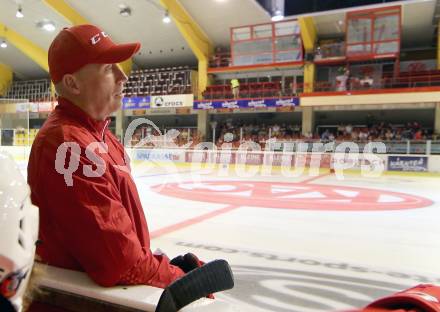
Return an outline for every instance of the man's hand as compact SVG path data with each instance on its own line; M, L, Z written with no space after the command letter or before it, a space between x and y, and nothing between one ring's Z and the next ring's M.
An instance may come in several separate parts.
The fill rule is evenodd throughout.
M191 253L188 253L184 255L180 255L174 258L170 261L170 265L171 264L178 267L183 270L186 274L187 273L195 269L204 265L204 262L198 259L198 257ZM210 293L207 297L214 300L214 296Z
M188 253L184 255L180 255L174 258L170 261L170 264L177 266L181 269L186 273L187 273L192 270L201 266L205 263L201 261L195 255L191 253Z

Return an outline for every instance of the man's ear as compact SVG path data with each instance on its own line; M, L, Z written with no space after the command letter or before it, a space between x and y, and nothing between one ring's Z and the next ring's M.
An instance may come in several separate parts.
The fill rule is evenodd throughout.
M75 76L71 74L67 74L63 76L62 80L65 90L72 94L77 95L80 93L80 90L78 82Z

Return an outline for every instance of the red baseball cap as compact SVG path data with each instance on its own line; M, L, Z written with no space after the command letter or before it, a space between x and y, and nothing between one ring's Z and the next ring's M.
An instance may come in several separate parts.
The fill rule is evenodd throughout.
M108 35L96 26L86 24L65 28L56 36L51 45L48 52L48 57L49 71L52 81L55 83L59 82L65 74L71 74L88 64L109 64L118 63L128 59L134 55L140 48L140 43L116 44L112 41Z
M440 312L440 287L429 284L422 284L398 293L377 300L363 309L362 312L370 312L403 311Z

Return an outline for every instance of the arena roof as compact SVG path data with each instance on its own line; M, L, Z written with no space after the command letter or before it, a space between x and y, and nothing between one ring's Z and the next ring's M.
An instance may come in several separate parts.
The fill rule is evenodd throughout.
M134 59L135 66L143 68L171 65L196 65L197 61L190 48L174 23L164 24L162 21L164 10L160 5L158 0L64 0L70 6L86 19L102 28L117 42L141 41L143 47ZM189 14L205 33L214 46L229 46L230 27L270 22L270 16L256 0L179 0ZM40 0L0 0L0 23L30 40L38 46L47 51L51 41L60 29L70 26L69 22ZM437 22L437 0L410 0L370 5L366 7L388 6L398 4L403 6L403 48L427 47L431 46ZM47 77L47 73L10 43L7 49L0 49L0 62L10 66L18 79L31 79ZM343 37L343 29L339 21L344 19L345 12L354 8L348 8L308 14L314 16L319 37L339 35ZM56 28L54 32L43 31L36 26L44 19L54 22ZM131 7L131 15L127 17L120 16L120 3ZM18 20L15 16L18 5L22 6L24 17Z

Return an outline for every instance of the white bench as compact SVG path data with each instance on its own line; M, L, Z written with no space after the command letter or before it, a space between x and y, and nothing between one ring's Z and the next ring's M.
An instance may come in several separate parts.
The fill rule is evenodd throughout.
M163 289L145 285L129 286L118 286L106 288L100 286L93 282L85 273L76 271L68 270L46 265L39 263L35 263L43 273L38 283L45 293L39 300L47 302L54 305L74 311L80 311L137 312L143 311L154 312ZM228 303L219 299L211 300L213 299L202 298L181 309L181 311L188 312L230 312L238 310Z

